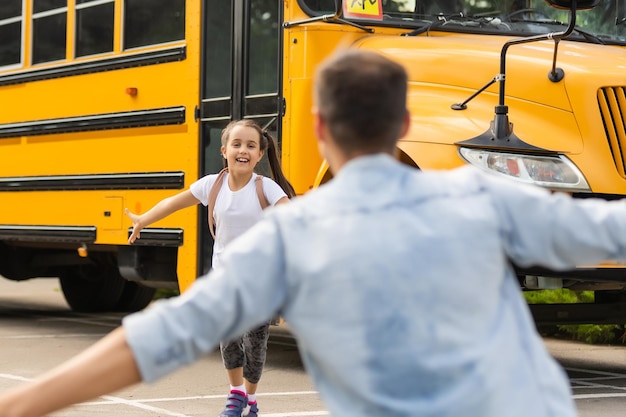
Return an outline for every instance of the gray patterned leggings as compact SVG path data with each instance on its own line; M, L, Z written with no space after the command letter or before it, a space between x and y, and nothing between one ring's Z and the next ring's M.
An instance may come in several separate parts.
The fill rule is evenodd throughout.
M245 379L251 383L255 384L259 382L266 359L267 347L267 343L269 336L269 322L244 334L243 337L227 342L220 342L220 347L224 365L227 370L243 367L243 375Z

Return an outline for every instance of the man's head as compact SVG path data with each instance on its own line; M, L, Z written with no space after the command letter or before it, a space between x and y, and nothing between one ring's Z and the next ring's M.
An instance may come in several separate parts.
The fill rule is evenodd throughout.
M403 136L408 128L409 118L406 106L407 86L407 73L401 65L379 54L363 50L347 50L335 54L318 67L315 83L316 115L316 130L321 143L321 151L327 159L328 135L332 141L332 145L348 159L359 155L384 152L393 153L398 139Z

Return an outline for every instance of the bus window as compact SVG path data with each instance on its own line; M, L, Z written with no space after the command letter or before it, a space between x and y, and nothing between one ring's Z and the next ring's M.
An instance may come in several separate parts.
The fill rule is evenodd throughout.
M279 59L278 54L279 50L277 47L279 40L279 10L277 2L272 0L251 2L250 10L249 53L248 78L248 95L271 93L276 93L278 90L278 71Z
M54 61L63 60L66 58L67 11L67 0L34 0L33 5L33 12L32 23L33 27L32 42L32 63L36 64Z
M204 72L203 70L205 92L202 98L208 98L215 99L221 97L230 97L231 91L232 73L232 3L221 0L208 0L205 4L206 25L204 27L206 40L204 44L203 52L205 59ZM224 114L214 114L211 116L230 116L229 111Z
M181 40L185 38L185 0L126 0L124 14L124 49L129 49L144 46Z
M0 39L3 39L0 43L0 67L21 64L21 58L22 18L22 0L3 0L0 6Z
M114 0L110 0L107 2L83 0L76 0L76 37L75 56L79 57L109 52L113 52L114 42Z

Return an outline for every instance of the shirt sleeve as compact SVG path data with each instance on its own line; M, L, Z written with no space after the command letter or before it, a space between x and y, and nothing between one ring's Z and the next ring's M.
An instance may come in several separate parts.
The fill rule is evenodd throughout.
M263 177L263 189L268 202L271 206L275 205L278 201L284 197L287 197L287 195L277 183L273 180L271 178Z
M191 192L204 206L208 206L208 197L211 189L216 179L218 174L211 174L203 177L192 183L189 188Z
M622 262L626 261L626 205L624 201L608 201L597 199L577 199L563 193L552 193L545 189L536 186L522 185L511 180L489 177L482 178L483 183L488 189L500 218L501 229L506 250L510 258L521 267L541 266L553 269L572 269L581 265L592 265L607 260Z
M188 364L213 351L220 341L236 337L270 319L279 311L286 298L287 286L285 282L284 253L277 225L270 219L265 219L257 224L245 234L246 239L236 239L223 252L220 265L206 276L197 279L191 287L179 297L158 301L144 311L127 316L123 320L128 342L138 366L142 379L146 382L152 382ZM251 294L261 302L248 302Z

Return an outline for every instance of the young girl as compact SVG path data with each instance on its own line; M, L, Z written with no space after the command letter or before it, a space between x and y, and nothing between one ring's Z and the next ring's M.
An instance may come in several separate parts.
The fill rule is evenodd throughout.
M274 205L288 202L290 197L295 196L295 191L282 172L274 139L257 124L249 119L230 122L223 131L221 138L221 150L225 163L225 169L218 174L208 175L191 184L189 189L171 197L165 198L141 216L126 210L133 223L133 230L129 239L130 244L140 237L140 232L144 227L181 209L200 203L209 206L209 227L214 238L212 266L218 265L222 251L228 243L246 231L260 219L265 205ZM222 357L231 387L225 407L219 417L240 417L246 413L248 417L257 417L258 411L256 392L265 361L269 331L269 322L238 339L220 344ZM254 169L266 151L274 180L254 174Z

